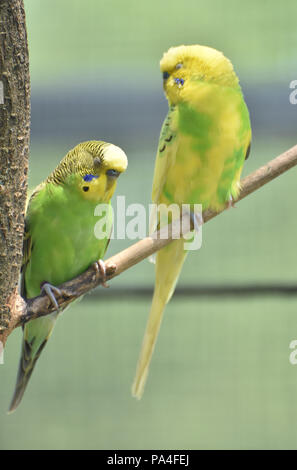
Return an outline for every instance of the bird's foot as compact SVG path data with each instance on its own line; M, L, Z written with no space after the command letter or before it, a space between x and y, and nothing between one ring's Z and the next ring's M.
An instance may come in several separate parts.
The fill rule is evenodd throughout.
M47 282L43 282L40 287L41 287L41 292L44 292L50 300L51 302L54 306L57 311L59 310L59 306L55 296L55 294L60 297L64 294L62 292L60 289L53 285Z
M237 206L236 206L233 198L231 194L229 198L229 199L226 204L226 209L230 209L231 207L233 208L237 208Z
M98 261L94 262L92 266L93 266L96 272L97 275L98 273L101 277L101 283L103 287L107 288L110 286L106 283L107 277L107 268L109 268L109 266L107 267L103 260L99 259Z

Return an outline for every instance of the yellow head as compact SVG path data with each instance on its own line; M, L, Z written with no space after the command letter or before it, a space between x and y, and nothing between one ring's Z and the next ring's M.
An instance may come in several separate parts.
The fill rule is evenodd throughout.
M52 182L58 184L67 184L75 188L84 199L96 202L108 202L112 196L115 190L118 176L126 170L128 163L126 155L122 149L112 144L101 141L87 141L77 145L74 149L70 150L47 180L47 182Z
M197 82L212 83L218 85L237 88L239 85L238 79L234 71L232 64L221 52L209 47L197 45L185 46L171 47L163 56L160 62L160 67L163 74L164 88L167 97L172 104L184 99L184 92L187 88L189 83Z

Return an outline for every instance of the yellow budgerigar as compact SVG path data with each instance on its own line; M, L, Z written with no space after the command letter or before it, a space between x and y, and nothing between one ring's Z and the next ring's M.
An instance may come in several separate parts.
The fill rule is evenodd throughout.
M251 138L251 130L249 114L236 74L230 61L220 52L212 48L198 45L172 47L164 55L160 63L165 93L168 100L169 110L161 131L155 167L152 195L153 203L166 205L177 204L201 204L203 210L210 208L216 210L222 209L239 195L240 187L240 176L244 162L249 153ZM156 256L156 269L154 295L132 389L133 396L141 398L148 373L149 366L159 330L164 309L171 297L187 253L184 247L184 239L180 238L159 251ZM163 223L159 217L154 225L160 228Z

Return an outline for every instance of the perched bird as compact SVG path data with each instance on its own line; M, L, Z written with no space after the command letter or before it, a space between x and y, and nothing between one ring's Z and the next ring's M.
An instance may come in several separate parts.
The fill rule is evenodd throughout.
M112 212L110 200L115 190L118 176L127 169L127 156L118 146L100 141L88 141L78 145L67 154L50 176L35 189L30 198L26 213L22 272L21 281L21 292L24 298L31 298L40 294L40 290L44 290L58 309L51 314L31 321L24 325L22 348L16 385L9 411L14 411L21 400L35 365L51 334L60 311L54 294L61 294L56 286L77 276L98 260L100 270L104 270L104 264L101 260L108 246L109 236L99 239L94 234L95 221L94 210L98 204L107 204L109 235L112 227Z
M168 100L169 110L161 131L155 166L152 195L152 201L156 204L202 204L202 210L210 208L216 210L222 209L236 198L240 190L239 182L244 160L248 157L251 139L251 130L249 114L236 74L230 61L220 52L212 48L198 45L172 47L164 55L160 63L165 93ZM156 254L155 286L151 309L147 324L132 390L134 396L141 398L148 372L149 366L160 326L164 309L173 293L187 253L184 249L184 238L174 241ZM160 228L162 224L159 215L153 226Z

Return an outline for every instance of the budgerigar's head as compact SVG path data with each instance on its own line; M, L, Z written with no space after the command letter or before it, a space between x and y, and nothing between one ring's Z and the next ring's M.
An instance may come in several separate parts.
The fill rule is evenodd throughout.
M166 95L171 103L175 103L183 99L183 93L191 82L196 81L207 82L222 86L235 87L239 87L238 79L235 73L231 62L220 52L215 49L209 47L197 45L186 46L182 45L177 47L170 48L163 56L160 62L160 66L163 77L164 88Z
M108 202L114 193L119 175L126 170L128 163L127 157L122 149L112 144L101 141L88 141L79 144L66 155L61 162L48 179L48 181L60 184L68 184L75 187L84 199L96 202Z

